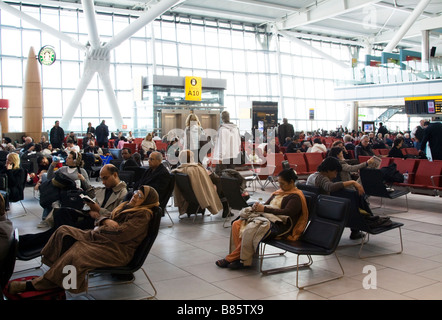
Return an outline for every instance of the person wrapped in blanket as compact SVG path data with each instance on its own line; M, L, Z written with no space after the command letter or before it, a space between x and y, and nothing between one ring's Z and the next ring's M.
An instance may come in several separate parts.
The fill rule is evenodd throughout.
M42 262L50 267L42 276L37 277L30 281L11 281L8 287L9 294L18 294L25 291L47 290L59 287L64 288L64 283L65 274L63 268L70 265L76 268L76 287L65 288L72 293L80 293L87 289L86 275L91 270L102 267L117 267L127 265L131 260L137 248L147 235L149 223L153 215L153 208L159 206L159 197L154 188L144 185L134 192L132 198L128 201L123 202L113 210L110 217L99 217L96 221L96 228L88 230L83 230L67 225L60 226L51 237L42 251Z
M308 220L308 212L307 203L302 191L297 188L295 184L298 178L295 172L291 169L285 169L279 173L278 178L280 189L274 192L264 204L256 203L251 207L245 208L241 210L239 219L233 222L231 231L230 252L225 258L216 261L217 266L223 268L238 269L250 266L252 262L253 255L256 251L259 242L265 239L279 237L283 237L289 240L294 241L298 239L306 227Z

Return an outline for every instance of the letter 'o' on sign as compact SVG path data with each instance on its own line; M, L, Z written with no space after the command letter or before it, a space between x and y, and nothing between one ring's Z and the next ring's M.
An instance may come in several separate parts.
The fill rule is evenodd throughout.
M201 77L185 77L185 100L196 101L201 101L202 89L202 84Z

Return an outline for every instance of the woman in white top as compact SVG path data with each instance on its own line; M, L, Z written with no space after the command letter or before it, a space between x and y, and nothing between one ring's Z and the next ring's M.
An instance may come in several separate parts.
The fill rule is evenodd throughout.
M152 136L151 133L148 133L143 141L142 140L141 146L145 156L149 156L149 155L152 151L156 151L156 143L152 140Z
M184 150L191 150L194 154L196 162L201 162L199 151L201 146L201 138L204 134L201 124L196 114L190 113L186 120L186 125L184 137Z
M317 153L327 152L327 149L325 145L323 144L319 138L315 138L314 141L314 143L309 152L319 152Z

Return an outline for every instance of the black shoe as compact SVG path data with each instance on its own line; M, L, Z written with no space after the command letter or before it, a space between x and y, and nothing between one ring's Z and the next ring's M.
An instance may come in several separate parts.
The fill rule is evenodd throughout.
M352 231L350 235L350 239L353 240L355 240L360 239L364 237L364 233L360 231Z
M240 260L236 260L232 262L228 265L228 268L231 269L235 270L247 268Z

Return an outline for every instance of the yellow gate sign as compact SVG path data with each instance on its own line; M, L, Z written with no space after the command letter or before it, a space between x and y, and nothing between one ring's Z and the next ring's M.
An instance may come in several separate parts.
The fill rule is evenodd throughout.
M202 89L202 84L201 77L191 77L187 76L186 78L185 76L185 100L197 101L201 101Z

